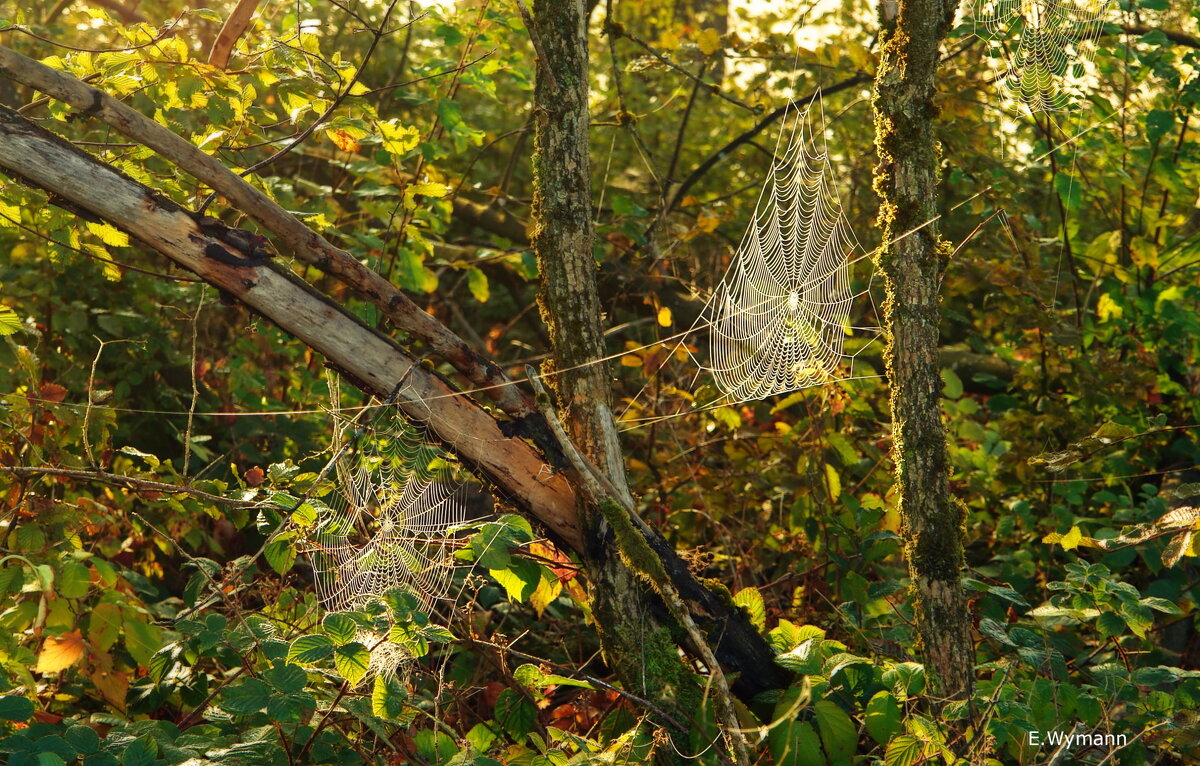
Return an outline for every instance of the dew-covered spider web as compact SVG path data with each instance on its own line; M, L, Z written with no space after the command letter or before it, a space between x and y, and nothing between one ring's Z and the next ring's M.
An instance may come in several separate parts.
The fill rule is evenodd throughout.
M385 403L365 425L335 427L335 443L346 443L335 457L336 489L328 494L309 532L310 554L320 601L327 611L355 610L399 587L415 593L425 608L447 596L456 566L451 543L454 529L470 520L469 492L461 470L439 447L429 443L395 406Z
M710 298L697 323L709 329L708 361L697 360L711 375L728 403L754 400L843 379L843 362L852 358L844 353L852 304L857 295L852 286L851 265L864 256L844 214L826 145L823 107L819 97L802 110L792 103L783 117L772 166L760 194L752 220L726 272Z
M1065 111L1070 107L1073 94L1085 77L1093 51L1093 41L1102 33L1105 12L1111 0L977 0L973 9L975 33L988 43L998 83L1003 93L1012 100L1026 105L1031 112L1050 112Z

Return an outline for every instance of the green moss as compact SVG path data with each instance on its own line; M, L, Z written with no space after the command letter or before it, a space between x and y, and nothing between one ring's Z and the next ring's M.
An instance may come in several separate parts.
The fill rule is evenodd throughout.
M639 530L635 528L627 512L611 499L605 498L599 502L599 509L603 517L613 531L619 553L629 568L646 580L648 584L661 594L659 584L669 579L662 562L658 555L652 550Z

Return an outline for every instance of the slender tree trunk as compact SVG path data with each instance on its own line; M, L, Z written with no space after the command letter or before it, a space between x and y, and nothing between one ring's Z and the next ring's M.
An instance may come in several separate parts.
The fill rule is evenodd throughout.
M572 442L604 474L615 493L629 498L622 453L611 408L610 375L605 357L593 240L588 133L588 73L585 5L582 0L539 0L534 4L532 33L539 58L535 97L536 120L532 243L539 262L542 286L538 302L552 342L553 361L545 365ZM588 571L593 608L606 659L628 689L651 700L674 719L687 726L699 708L701 689L675 649L681 638L653 591L619 555L618 543L599 508L583 505L581 516L584 538L583 554Z
M938 354L938 286L950 249L939 237L936 222L939 149L933 132L937 111L933 101L940 43L952 24L958 0L881 0L880 60L876 76L874 103L879 163L874 186L881 199L880 218L884 242L877 254L877 266L885 281L884 321L888 340L884 358L891 389L894 461L906 555L914 591L918 637L936 705L970 697L974 666L968 607L962 587L964 514L949 491L949 459L942 419Z

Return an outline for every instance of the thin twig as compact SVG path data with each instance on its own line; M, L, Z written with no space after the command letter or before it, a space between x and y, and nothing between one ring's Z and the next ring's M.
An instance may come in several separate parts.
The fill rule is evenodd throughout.
M549 65L549 60L543 48L530 13L523 0L515 0L519 11L527 30L541 66L548 82L552 93L557 94L559 90L558 82Z

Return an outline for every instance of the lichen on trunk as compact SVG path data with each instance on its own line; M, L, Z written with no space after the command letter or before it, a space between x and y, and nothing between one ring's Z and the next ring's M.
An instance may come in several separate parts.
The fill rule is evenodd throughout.
M893 428L893 457L906 555L913 588L919 644L932 684L934 701L969 699L973 681L973 647L969 633L970 618L962 586L964 514L949 489L949 458L941 411L938 348L939 319L938 290L949 247L938 235L938 146L934 132L937 109L934 100L940 43L952 25L958 0L887 2L881 2L880 55L873 100L878 158L874 186L881 200L879 220L884 241L876 255L876 265L884 279L886 294L883 310L887 341L884 357L889 381Z
M585 4L580 0L540 0L533 5L533 34L540 56L535 93L536 110L532 244L539 263L541 282L539 306L552 343L553 361L545 366L572 442L602 472L614 491L632 507L613 413L605 351L594 254L588 136L588 72ZM653 592L619 554L620 546L600 508L586 503L579 509L585 538L583 549L597 626L607 661L628 689L648 699L674 720L688 724L702 694L698 681L678 652L674 625Z

